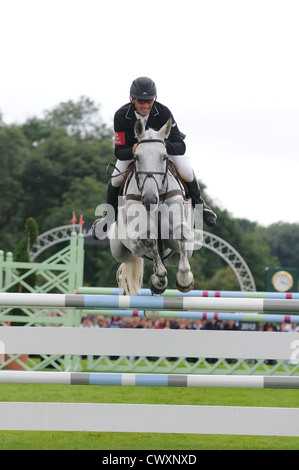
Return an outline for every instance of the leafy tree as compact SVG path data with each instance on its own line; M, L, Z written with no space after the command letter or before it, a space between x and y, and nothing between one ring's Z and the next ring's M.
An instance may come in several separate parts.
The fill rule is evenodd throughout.
M83 139L94 138L99 138L99 139L107 137L111 133L103 123L100 114L99 107L91 100L87 97L81 96L77 104L70 100L64 103L60 103L60 105L50 111L45 111L45 122L50 126L61 128L63 128L67 131L68 135L79 137Z
M99 182L94 176L86 176L83 178L74 178L70 185L69 189L63 194L60 206L54 207L48 217L47 223L52 227L64 224L64 221L68 221L70 219L70 215L74 211L78 214L84 214L84 221L94 221L96 208L100 204L106 201L106 195L107 189L105 184Z
M240 290L240 286L238 281L232 269L228 266L222 269L218 269L211 278L206 280L206 283L204 289L209 290L236 290L236 291Z
M17 245L13 253L13 260L17 262L23 262L30 263L30 252L32 248L36 242L38 237L38 227L36 221L31 217L26 220L25 227L25 235ZM28 290L21 284L16 283L9 290L12 292L24 292L22 291L28 292ZM32 273L31 275L26 277L26 283L33 287L36 285L36 273ZM19 269L19 275L28 270Z
M14 251L14 261L19 262L30 262L30 253L31 249L37 241L38 233L38 227L36 221L32 218L27 218L25 225L25 237L19 242ZM33 273L27 277L24 281L28 286L35 287L37 282L37 273ZM17 283L8 290L11 292L28 292L31 291L22 284ZM10 312L11 315L20 316L25 316L24 312L20 309L16 308ZM12 322L11 325L14 326L22 326L22 323L18 322ZM19 274L20 276L28 270L25 269L19 269Z
M299 269L299 224L294 224L278 222L279 223L272 224L268 227L260 230L261 233L264 240L270 247L272 254L278 257L278 262L276 266L289 267L289 268L294 267Z
M14 125L10 126L1 125L0 128L0 159L1 163L0 182L1 195L0 214L0 222L1 244L11 249L13 248L12 239L12 234L17 235L21 224L24 224L23 211L23 201L25 190L21 182L21 180L25 165L29 157L29 151L26 140L20 128Z
M52 111L48 111L44 120L30 119L21 127L30 145L30 157L26 163L21 179L21 184L26 190L24 201L27 213L35 217L38 221L41 231L47 230L54 226L53 222L62 225L68 222L70 211L67 215L67 208L79 211L79 207L83 207L85 214L92 211L93 217L96 206L106 200L106 192L107 178L105 172L107 164L114 159L112 141L112 131L102 124L99 115L99 110L91 100L82 97L78 103L69 102L61 104ZM76 186L78 187L76 198L77 207L69 207L66 201L73 198L73 191ZM105 183L105 195L101 189L101 183ZM90 203L85 199L91 199Z

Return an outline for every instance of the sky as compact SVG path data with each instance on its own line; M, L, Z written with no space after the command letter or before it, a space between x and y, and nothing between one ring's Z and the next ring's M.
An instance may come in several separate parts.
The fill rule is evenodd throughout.
M0 0L0 111L6 124L21 123L34 116L43 117L44 110L51 110L61 102L78 100L80 96L87 96L100 106L103 121L112 126L115 111L128 101L131 82L139 76L149 76L157 85L158 100L170 108L180 129L186 136L187 154L197 177L206 187L206 192L216 205L228 211L233 217L244 218L264 226L278 222L299 223L298 196L299 152L299 65L298 56L299 34L299 0L152 0L148 2L132 0Z

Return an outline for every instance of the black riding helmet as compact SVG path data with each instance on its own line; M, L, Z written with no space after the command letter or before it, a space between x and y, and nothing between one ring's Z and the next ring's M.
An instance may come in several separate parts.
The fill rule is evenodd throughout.
M156 99L157 95L156 86L154 82L150 78L146 77L139 77L133 81L130 90L130 96L131 96L135 99L141 99L145 100Z

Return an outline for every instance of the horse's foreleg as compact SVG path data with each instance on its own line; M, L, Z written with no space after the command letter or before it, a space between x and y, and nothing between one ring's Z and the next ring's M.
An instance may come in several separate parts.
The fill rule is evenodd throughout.
M188 255L188 251L186 250L185 241L179 242L180 246L180 255L178 267L178 272L176 278L176 285L178 289L182 292L188 292L193 289L194 281L193 274L189 262Z
M167 271L160 257L158 249L156 240L147 240L143 242L150 252L153 259L153 270L154 272L150 280L150 288L153 294L162 294L167 287L168 283L167 275Z

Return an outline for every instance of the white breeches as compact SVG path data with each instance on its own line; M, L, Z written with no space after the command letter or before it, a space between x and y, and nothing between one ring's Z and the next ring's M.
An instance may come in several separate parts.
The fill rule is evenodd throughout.
M186 182L191 182L194 178L194 174L193 170L190 165L188 157L184 155L169 155L169 160L173 162L176 168L178 173L182 179ZM132 160L120 161L122 160L117 160L115 165L117 169L114 169L111 180L112 186L117 187L121 186L122 182L124 178L124 174L118 174L125 172Z

